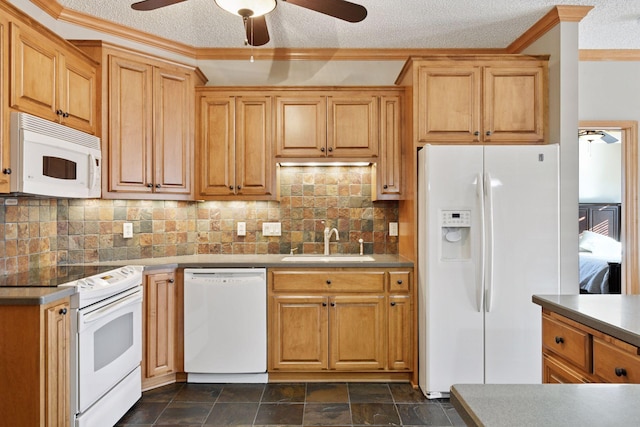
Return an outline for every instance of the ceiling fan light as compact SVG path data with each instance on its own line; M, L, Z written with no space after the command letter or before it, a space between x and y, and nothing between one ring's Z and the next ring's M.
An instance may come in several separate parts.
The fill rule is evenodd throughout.
M264 15L272 11L276 6L276 0L214 0L217 5L223 9L233 14L244 17L256 17Z

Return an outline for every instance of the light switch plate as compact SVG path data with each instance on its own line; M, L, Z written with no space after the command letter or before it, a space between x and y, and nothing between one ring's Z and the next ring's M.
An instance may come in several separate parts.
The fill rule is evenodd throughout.
M263 236L281 236L281 223L277 222L272 223L266 222L264 223L263 224Z
M389 225L389 236L398 236L398 223L396 222L390 222Z
M246 222L237 222L237 235L240 236L246 236Z
M131 223L123 223L123 238L132 238L133 236L133 224Z

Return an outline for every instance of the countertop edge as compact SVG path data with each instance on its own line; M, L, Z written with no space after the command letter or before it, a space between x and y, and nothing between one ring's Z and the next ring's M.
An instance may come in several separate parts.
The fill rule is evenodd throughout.
M640 336L632 332L603 321L566 306L558 302L552 301L544 296L536 295L532 295L532 302L544 308L596 330L633 345L640 347Z
M70 296L75 292L74 288L63 288L53 287L45 288L30 287L28 288L4 288L6 289L5 293L10 290L15 295L4 295L0 288L0 306L33 305L45 305L50 303Z

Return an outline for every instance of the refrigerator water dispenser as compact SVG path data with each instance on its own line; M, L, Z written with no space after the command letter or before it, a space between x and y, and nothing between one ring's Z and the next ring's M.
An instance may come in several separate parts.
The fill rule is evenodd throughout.
M441 259L446 261L467 260L471 258L470 232L471 222L471 210L442 210L440 215L441 221L442 236L440 248L441 248Z

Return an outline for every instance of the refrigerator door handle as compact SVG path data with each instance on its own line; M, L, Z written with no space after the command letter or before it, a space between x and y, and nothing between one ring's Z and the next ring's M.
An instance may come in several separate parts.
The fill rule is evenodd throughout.
M480 255L479 266L476 281L476 299L478 312L483 312L484 296L484 288L485 266L486 262L485 257L486 250L485 252L486 231L484 226L485 220L485 193L482 173L478 173L476 180L476 189L478 201L480 217Z
M486 288L485 309L486 312L490 312L492 308L493 287L494 257L494 214L492 181L490 173L486 172L484 178L484 183L486 199L485 203L486 207L486 220L484 226L486 229L488 243L486 249L486 266L484 267L486 272L485 279Z

